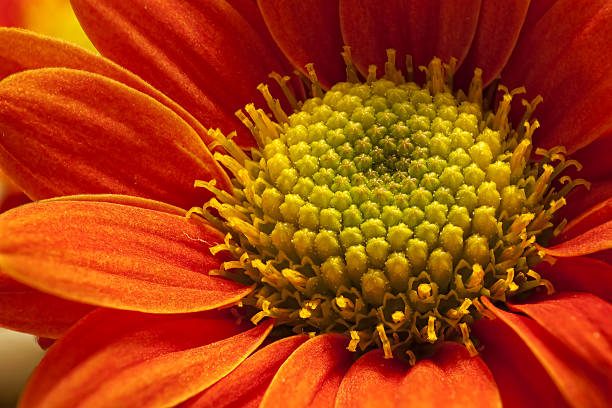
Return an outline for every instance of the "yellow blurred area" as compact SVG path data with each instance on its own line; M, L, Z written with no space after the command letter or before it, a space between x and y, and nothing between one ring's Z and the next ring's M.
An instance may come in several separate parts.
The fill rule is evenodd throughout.
M80 25L71 7L69 0L17 0L18 16L17 25L24 28L46 35L62 39L79 45L90 50L96 51L94 47L85 34Z
M39 33L71 42L93 51L95 49L84 33L70 5L70 0L0 0L0 25L6 24L23 28ZM0 408L15 407L18 398L29 376L44 354L42 350L37 345L33 336L0 328ZM20 190L0 171L0 210L7 210L6 202L7 198L17 194Z

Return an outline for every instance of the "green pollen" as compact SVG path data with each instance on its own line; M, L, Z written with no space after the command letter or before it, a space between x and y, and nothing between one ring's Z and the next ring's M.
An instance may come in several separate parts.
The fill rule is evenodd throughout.
M217 198L190 212L206 218L227 234L225 243L211 250L228 252L235 260L224 263L218 274L255 287L241 305L253 308L252 321L273 317L279 330L289 327L295 332L342 332L351 338L349 349L362 352L376 346L383 348L387 357L394 355L416 359L435 343L451 340L463 342L471 352L476 353L469 331L470 324L489 313L478 299L481 295L500 302L542 286L553 289L530 268L544 259L533 244L557 232L551 221L569 189L558 191L551 184L572 161L565 160L563 148L536 151L539 161L531 161L531 138L538 121L528 122L538 100L528 104L524 120L514 128L507 118L511 101L518 92L505 89L497 111L484 108L479 69L475 74L468 93L452 91L453 64L443 65L435 58L426 70L427 81L423 87L407 80L393 67L395 55L391 50L384 78L377 79L373 69L365 82L359 82L348 57L349 82L339 83L323 94L311 65L309 69L313 97L295 105L296 112L287 117L265 87L260 87L276 120L250 105L239 116L260 145L247 154L217 132L221 152L214 155L234 176L233 194L219 192L212 183L197 182L217 194Z

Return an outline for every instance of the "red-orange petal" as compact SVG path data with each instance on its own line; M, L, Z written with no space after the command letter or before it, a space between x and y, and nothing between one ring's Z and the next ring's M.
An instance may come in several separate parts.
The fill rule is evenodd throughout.
M190 125L207 144L215 140L200 123L184 109L165 95L137 76L122 67L107 59L84 49L73 44L25 30L4 28L0 27L0 79L15 73L27 70L54 67L72 68L99 74L123 83L152 97L171 109Z
M298 408L303 407L333 407L337 392L341 382L352 361L353 353L345 349L349 342L345 336L338 334L325 334L314 337L303 344L285 361L276 374L267 390L259 408L286 406Z
M549 255L557 257L570 257L586 255L612 248L612 221L607 221L573 238L558 245L548 248L539 247L540 250Z
M93 310L93 306L66 300L35 290L14 280L0 271L0 320L0 326L10 329L50 338L58 338L63 334L82 317Z
M485 86L499 75L509 58L517 42L530 4L530 0L508 0L504 1L494 0L482 0L477 30L469 51L461 67L456 75L456 83L463 89L467 89L473 76L474 68L478 67L483 70L482 77Z
M85 31L101 53L137 74L177 102L191 113L207 127L218 128L227 133L240 129L238 142L245 145L254 143L250 134L232 114L254 100L264 102L256 88L258 84L266 80L271 71L282 72L284 66L275 49L268 44L240 13L225 1L203 0L196 3L185 0L160 0L152 4L147 0L135 0L127 2L119 0L72 0L75 12Z
M566 241L579 235L601 224L603 221L612 219L612 197L606 200L597 204L571 220L557 237L555 237L553 243L557 243Z
M580 186L568 194L566 197L567 204L558 211L559 219L566 218L570 220L592 207L612 197L612 181L601 181L591 183L590 189L587 191L584 186Z
M612 132L612 116L608 114L612 108L612 86L610 44L612 40L612 30L610 26L612 11L607 0L593 0L576 7L575 0L560 0L550 7L534 25L525 27L514 52L502 74L502 82L509 87L525 86L530 99L540 94L545 101L537 109L537 118L542 126L534 134L534 142L538 147L549 148L559 145L567 148L568 153L574 152L602 136Z
M478 356L470 357L469 353L465 347L455 343L447 342L442 344L434 356L428 359L419 361L406 375L398 392L398 400L407 406L420 406L426 401L428 405L459 408L468 406L473 407L502 407L501 398L495 380L486 365Z
M612 265L605 262L587 257L572 257L568 258L558 258L553 266L544 261L533 268L546 279L551 281L556 290L561 291L579 291L591 293L600 297L612 303Z
M3 0L0 4L0 26L15 26L19 25L20 9L20 2L17 0Z
M384 6L372 1L350 1L340 0L341 27L344 39L351 47L356 65L364 75L367 75L368 65L377 64L379 73L383 73L384 62L386 59L385 48L395 48L398 54L397 58L403 68L405 54L411 54L415 68L421 65L426 66L433 57L437 56L446 62L452 57L458 58L459 65L463 61L473 40L478 22L481 0L473 0L458 2L451 0L425 1L407 1L397 0L385 1Z
M404 402L399 399L398 391L401 383L410 368L408 363L395 359L385 359L382 350L377 349L367 353L361 357L351 366L341 382L336 398L335 408L365 408L370 407L375 408L383 406L394 407Z
M576 160L584 166L580 171L576 171L572 168L568 174L574 178L582 178L589 181L604 181L612 179L612 164L607 153L612 150L612 133L608 133L590 143L588 145L572 154L571 158Z
M292 64L303 73L307 75L306 64L313 63L319 80L324 87L328 88L335 83L346 80L346 71L341 55L343 43L340 28L337 0L302 0L298 2L289 2L281 0L258 0L258 4L266 24L273 38Z
M63 195L90 193L108 193L125 194L152 198L186 208L202 204L202 197L197 197L193 185L195 179L215 179L221 188L229 188L229 180L193 129L171 110L150 97L111 79L83 71L59 68L50 68L21 72L0 81L0 163L7 174L34 200Z
M212 309L236 302L248 293L251 289L225 279L208 275L209 271L218 267L220 260L212 256L207 248L222 241L223 236L209 225L179 216L157 211L110 203L57 200L30 204L8 211L0 216L0 269L13 278L37 289L66 299L107 307L157 313L178 313Z
M292 353L309 338L305 335L298 335L276 341L255 353L228 375L212 386L184 403L180 407L187 408L257 408L269 384L279 368Z
M607 383L612 385L612 305L596 296L585 293L560 293L535 302L520 304L509 304L510 309L525 313L536 321L543 328L570 349L580 356L585 363L601 373L607 379Z
M563 408L568 406L548 374L529 349L519 337L511 329L498 319L493 320L481 319L471 327L472 332L482 345L479 355L493 374L499 389L504 407L538 408L545 407L554 407Z
M611 384L598 372L576 353L548 332L535 321L527 317L503 311L497 308L486 298L482 297L482 301L493 314L514 331L529 348L553 380L568 403L576 407L607 407L609 402L608 393Z
M55 344L50 349L34 373L24 393L21 403L22 408L45 406L49 407L84 406L146 406L153 407L172 406L186 399L227 375L262 343L272 326L269 320L250 330L239 333L240 328L233 320L216 316L178 315L163 316L105 310L101 310L88 315Z

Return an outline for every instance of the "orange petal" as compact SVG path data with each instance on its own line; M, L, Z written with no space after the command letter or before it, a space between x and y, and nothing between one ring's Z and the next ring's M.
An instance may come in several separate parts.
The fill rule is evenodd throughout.
M199 136L208 144L215 140L198 121L175 102L137 76L109 60L75 45L28 31L0 27L0 79L15 73L27 70L54 67L61 67L77 69L99 74L123 83L152 97L171 109L196 130ZM215 117L214 108L211 108L211 118Z
M0 318L0 326L10 329L50 338L58 338L82 317L94 309L92 306L66 300L40 292L27 286L15 281L6 275L0 272Z
M343 42L341 35L337 1L321 0L302 0L298 2L289 2L281 0L261 0L257 2L270 33L280 48L295 67L303 73L307 75L306 64L313 63L319 80L324 87L328 88L335 83L346 80L346 71L341 55Z
M90 38L101 53L136 73L184 107L206 126L228 132L240 129L239 140L240 144L253 143L253 139L233 113L247 104L256 100L265 104L256 89L257 85L267 79L270 72L284 70L284 61L279 59L275 48L270 46L238 11L225 1L203 0L196 4L186 0L158 0L153 4L148 0L134 0L127 2L119 0L72 0L76 15ZM217 106L221 106L224 116L219 118Z
M493 320L481 319L471 327L472 332L482 345L479 355L491 371L498 385L504 407L538 408L545 407L563 408L568 406L548 374L519 336L498 319Z
M452 407L502 407L501 399L498 389L491 373L484 362L478 357L470 357L469 353L464 346L449 342L444 342L433 357L420 361L408 372L401 385L397 399L407 406L417 406L422 405Z
M476 67L483 69L482 79L485 86L498 76L508 60L517 42L530 4L530 0L509 0L505 1L483 0L480 11L477 30L467 56L456 75L456 83L465 90L469 85Z
M607 379L608 384L612 385L612 305L593 295L585 293L561 293L536 302L521 304L510 304L509 307L513 310L525 313L532 318L553 336L581 357L586 364L590 365L593 369L601 372Z
M187 211L181 208L162 202L144 198L124 195L108 194L85 194L81 195L76 195L56 197L43 201L77 201L100 202L119 204L126 205L139 208L152 210L180 216L186 216Z
M87 406L103 407L116 406L172 406L186 399L227 375L261 344L273 326L269 320L250 330L240 333L240 327L230 319L216 317L215 313L209 316L177 315L164 316L106 310L100 310L87 316L51 347L31 378L21 401L21 408L44 406L48 407Z
M373 350L360 357L349 369L342 381L336 397L336 408L346 407L359 408L371 407L375 408L383 406L390 407L397 406L404 402L399 399L398 390L402 381L410 368L408 364L397 359L385 359L382 350Z
M19 0L3 0L0 4L0 26L15 26L19 25L20 15L20 9Z
M474 36L478 22L481 0L473 0L458 2L451 0L429 1L417 1L387 0L382 8L379 3L370 1L341 1L340 3L340 11L342 31L346 43L351 46L356 65L364 75L367 75L368 65L377 64L380 75L384 72L385 48L394 48L398 53L397 57L400 66L404 66L405 54L412 54L415 69L421 65L426 66L435 55L446 62L452 57L458 58L460 65L467 53Z
M13 278L42 291L71 300L107 307L158 313L177 313L212 309L236 302L248 293L251 289L225 279L208 275L209 271L218 267L221 261L210 254L209 247L222 241L222 235L207 224L191 221L184 217L151 210L116 204L57 200L30 204L8 211L0 216L0 268Z
M0 143L3 148L0 152L0 163L9 176L34 200L62 195L89 193L114 193L149 197L186 208L202 204L202 197L198 198L193 186L195 179L215 179L223 188L229 183L223 172L192 128L173 112L155 100L138 91L99 75L70 69L51 68L21 72L5 79L0 84Z
M606 250L612 248L612 221L609 221L589 230L580 235L558 245L548 248L539 247L540 250L549 255L557 257L567 257L580 256Z
M274 377L263 398L259 408L286 406L298 408L303 407L333 407L337 392L342 379L352 362L353 354L345 349L349 342L345 336L337 334L324 334L315 337L302 344L285 362Z
M610 74L612 58L611 50L612 34L610 27L612 12L608 0L593 0L581 3L577 8L575 0L559 0L550 7L535 24L525 24L515 50L502 74L504 84L511 88L525 86L530 100L540 93L545 101L537 108L536 116L542 126L534 133L534 144L539 147L548 148L561 145L571 154L595 140L612 132L612 117L609 113L612 109L612 78ZM521 109L516 109L518 119L523 114Z
M540 263L533 268L546 279L550 280L557 291L579 291L591 293L600 297L612 303L612 265L605 262L587 257L571 257L569 258L558 258L553 266L545 262Z
M491 312L516 333L532 352L553 380L568 403L576 407L607 407L609 400L608 395L609 389L612 384L590 366L579 355L556 338L532 319L516 314L505 312L497 308L486 298L482 297L484 303ZM584 310L581 315L589 312ZM581 316L574 316L575 319Z
M237 408L258 407L269 384L279 368L294 351L309 338L305 335L298 335L276 341L257 352L248 358L231 373L203 392L195 396L180 406L184 408L203 408L207 407L214 408Z

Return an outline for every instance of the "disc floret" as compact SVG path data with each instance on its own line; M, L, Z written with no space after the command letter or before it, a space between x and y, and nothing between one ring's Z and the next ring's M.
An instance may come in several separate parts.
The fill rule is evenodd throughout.
M377 79L374 67L365 81L360 82L346 52L348 82L338 83L323 94L312 65L308 67L313 96L300 103L290 97L296 112L287 116L265 86L260 87L275 120L250 104L238 115L259 144L247 154L218 132L215 157L233 174L234 190L230 193L218 191L213 183L197 182L215 193L217 197L189 213L203 216L227 234L225 242L210 250L227 252L234 258L215 273L251 285L255 289L241 303L257 310L252 317L254 323L267 316L274 317L278 328L289 327L296 332L345 332L350 338L349 349L364 351L376 344L384 349L386 356L406 355L412 360L430 345L445 340L460 340L475 354L469 331L470 323L488 313L478 299L481 295L501 302L541 286L553 289L530 268L544 258L533 244L555 232L551 219L574 182L557 192L551 184L572 161L565 160L563 148L534 151L540 159L532 161L532 136L539 123L529 119L540 98L527 104L523 120L514 128L508 118L512 98L525 90L500 88L503 94L497 110L490 110L484 97L478 68L467 94L452 89L453 61L445 66L436 58L425 68L426 82L422 87L411 81L412 66L407 58L407 79L395 67L395 54L391 50L384 77ZM290 96L285 78L275 77Z

